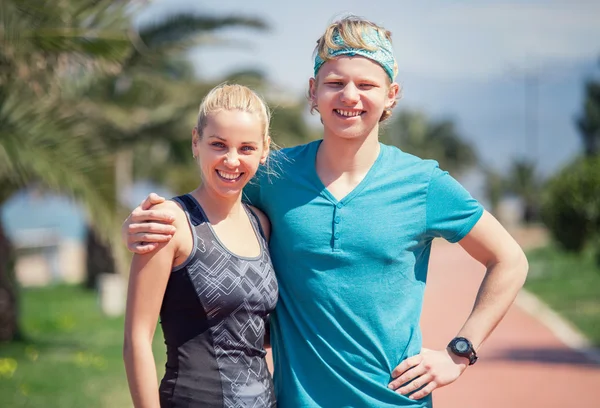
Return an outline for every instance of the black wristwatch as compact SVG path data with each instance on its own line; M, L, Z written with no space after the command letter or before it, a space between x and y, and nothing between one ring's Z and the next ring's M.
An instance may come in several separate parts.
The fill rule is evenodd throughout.
M467 339L463 337L455 337L448 345L448 347L452 353L458 356L468 358L469 360L469 365L473 365L478 359L474 348L471 342Z

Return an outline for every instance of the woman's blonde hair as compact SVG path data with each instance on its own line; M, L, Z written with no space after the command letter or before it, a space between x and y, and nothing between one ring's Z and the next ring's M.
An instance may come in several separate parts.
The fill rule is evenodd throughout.
M252 114L257 116L261 122L263 129L263 134L264 148L269 147L269 131L271 114L265 102L259 95L249 88L245 86L237 84L222 84L212 89L205 97L200 105L197 121L198 136L202 137L202 130L206 127L208 115L221 110L226 110L230 111L235 110Z

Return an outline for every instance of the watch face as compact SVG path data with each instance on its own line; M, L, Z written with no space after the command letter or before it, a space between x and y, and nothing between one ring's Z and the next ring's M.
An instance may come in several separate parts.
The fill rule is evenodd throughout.
M465 353L469 351L469 346L467 342L462 340L460 340L455 343L455 347L457 351L461 353Z

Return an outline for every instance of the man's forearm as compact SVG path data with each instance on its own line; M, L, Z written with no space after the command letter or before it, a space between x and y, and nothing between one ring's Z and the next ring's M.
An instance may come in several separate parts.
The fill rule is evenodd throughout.
M496 263L488 267L486 274L479 289L473 309L469 317L457 335L469 339L476 350L480 347L506 314L524 283L528 269L528 263L523 253L519 252L513 259Z

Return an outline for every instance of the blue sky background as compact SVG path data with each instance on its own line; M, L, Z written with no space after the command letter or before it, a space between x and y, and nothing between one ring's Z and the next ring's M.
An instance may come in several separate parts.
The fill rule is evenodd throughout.
M465 138L475 146L482 161L501 171L506 170L515 157L535 158L543 175L551 175L582 150L573 120L581 110L584 79L600 75L600 0L542 1L492 1L390 0L356 1L306 0L295 2L268 0L245 1L239 0L202 1L194 0L156 0L138 17L141 22L163 17L178 10L219 15L238 14L263 18L272 27L266 33L242 29L229 29L218 33L230 43L226 46L216 44L200 47L190 54L200 78L217 79L227 73L247 68L261 70L285 94L300 98L304 95L313 65L312 54L315 43L328 24L344 13L351 13L370 19L391 31L399 67L398 79L404 88L403 98L397 109L421 109L433 117L454 119ZM79 208L61 198L23 194L14 197L2 210L9 235L17 228L56 227L72 238L82 237L84 223ZM525 74L533 75L538 79L536 123L538 141L534 148L525 141ZM483 179L476 177L462 181L478 199L484 199L481 190ZM132 202L137 203L150 191L157 191L156 187L138 183Z

